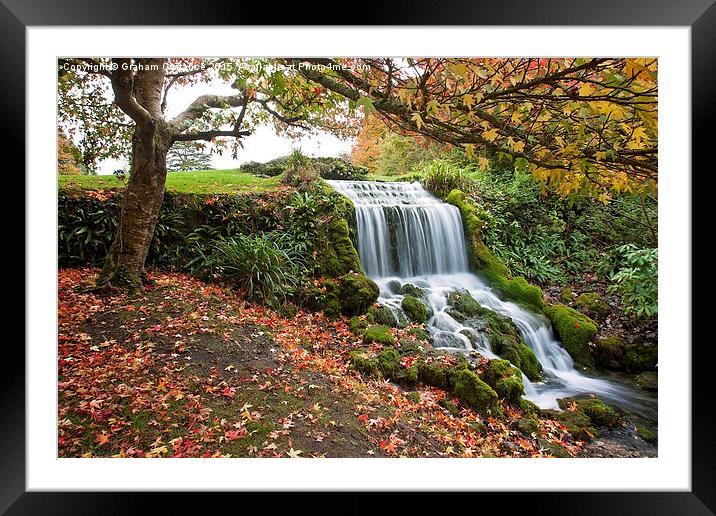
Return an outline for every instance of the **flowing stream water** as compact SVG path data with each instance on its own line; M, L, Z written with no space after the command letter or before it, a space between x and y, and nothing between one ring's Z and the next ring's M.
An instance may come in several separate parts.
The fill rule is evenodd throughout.
M501 300L486 281L470 272L460 211L427 192L419 183L395 182L347 181L327 181L335 190L349 198L354 203L358 235L358 250L364 272L380 286L379 304L392 308L397 317L405 319L400 306L404 296L400 292L401 285L409 283L425 290L431 314L427 323L435 347L456 351L474 350L489 358L496 358L487 338L478 328L464 325L449 315L448 295L456 289L465 289L484 307L511 318L527 344L534 352L544 371L544 382L531 382L524 374L525 397L543 408L558 408L556 400L568 396L594 394L636 416L656 422L656 397L621 382L587 375L576 370L572 359L557 339L547 318L541 314L533 313L514 303Z

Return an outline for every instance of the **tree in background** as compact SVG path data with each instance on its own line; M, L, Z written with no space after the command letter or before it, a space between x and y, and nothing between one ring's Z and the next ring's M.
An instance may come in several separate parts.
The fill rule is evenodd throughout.
M378 163L381 153L381 145L388 132L387 125L377 116L369 112L365 114L360 131L357 136L356 143L351 150L351 160L354 164L367 167L373 173L378 172Z
M177 142L172 146L167 155L167 167L168 171L206 170L211 168L211 156L205 152L204 146L193 142Z
M58 175L82 175L82 166L80 152L64 134L61 129L58 128L57 135L58 153L57 157L58 169Z
M657 58L425 58L335 59L289 59L306 78L351 100L353 104L378 113L395 131L421 134L435 141L463 148L468 157L475 156L482 167L487 168L489 157L511 162L516 169L528 171L537 182L565 197L588 195L607 201L613 194L626 191L647 195L656 194L658 163L657 128Z
M117 108L131 121L131 143L129 180L123 196L118 231L97 282L99 286L110 283L134 293L143 290L144 265L164 196L167 168L167 153L176 142L213 142L220 150L230 148L236 156L242 138L250 134L257 125L271 122L278 131L291 135L315 128L330 130L342 137L348 134L356 117L349 111L345 98L308 80L295 70L277 65L275 60L228 60L143 58L59 59L60 81L73 83L60 88L60 103L86 125L79 130L90 131L99 113L105 112L118 118ZM168 96L173 87L201 82L208 82L218 77L229 82L237 92L231 95L201 95L173 119L165 115ZM95 87L100 80L110 83L113 97L110 101L99 95L93 99L89 119L84 115L85 104L62 96ZM94 133L101 140L100 149L112 148L121 126L108 124ZM82 72L65 72L77 69ZM85 81L89 84L73 84Z

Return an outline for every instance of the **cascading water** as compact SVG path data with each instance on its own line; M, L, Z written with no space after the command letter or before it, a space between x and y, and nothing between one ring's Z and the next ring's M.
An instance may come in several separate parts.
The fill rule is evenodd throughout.
M424 190L419 183L354 181L327 181L334 189L351 199L355 207L358 236L358 249L364 272L380 286L379 304L392 308L397 315L402 314L400 306L404 297L400 292L401 284L409 283L425 290L431 314L427 325L435 347L453 350L475 350L488 358L497 358L487 338L478 328L464 325L449 314L449 294L457 289L467 290L482 306L511 319L542 365L545 381L533 384L523 375L525 397L543 408L557 408L557 399L576 395L593 393L631 413L652 420L656 419L655 399L618 383L585 375L575 370L572 359L555 337L549 322L544 316L530 312L515 303L499 299L487 283L469 270L461 216L457 208L442 201Z

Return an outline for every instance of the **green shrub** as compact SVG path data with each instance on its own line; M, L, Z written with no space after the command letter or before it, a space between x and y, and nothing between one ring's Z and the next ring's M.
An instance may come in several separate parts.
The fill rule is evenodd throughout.
M292 293L301 280L298 268L285 251L279 248L276 243L261 236L236 235L217 242L211 246L204 256L199 270L210 277L226 280L246 291L249 298L267 302L271 304L277 300L283 301Z
M658 250L654 248L639 248L632 244L627 244L616 249L623 257L622 266L615 271L610 277L611 283L607 290L620 296L623 306L623 310L627 314L639 317L652 317L658 313Z
M471 187L471 182L464 171L461 167L447 160L434 160L423 163L419 168L419 172L424 176L422 183L425 188L440 197L445 197L454 189L465 191L469 191Z

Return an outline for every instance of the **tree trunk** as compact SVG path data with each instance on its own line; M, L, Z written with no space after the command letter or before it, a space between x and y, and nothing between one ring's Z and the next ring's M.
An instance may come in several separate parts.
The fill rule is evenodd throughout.
M146 135L140 135L141 129L137 126L133 142L131 172L122 203L118 232L106 258L105 264L98 280L98 285L111 284L124 289L133 294L143 291L144 266L162 204L166 179L166 156L171 143L171 135L163 128L158 128L153 139L153 145L146 145Z

